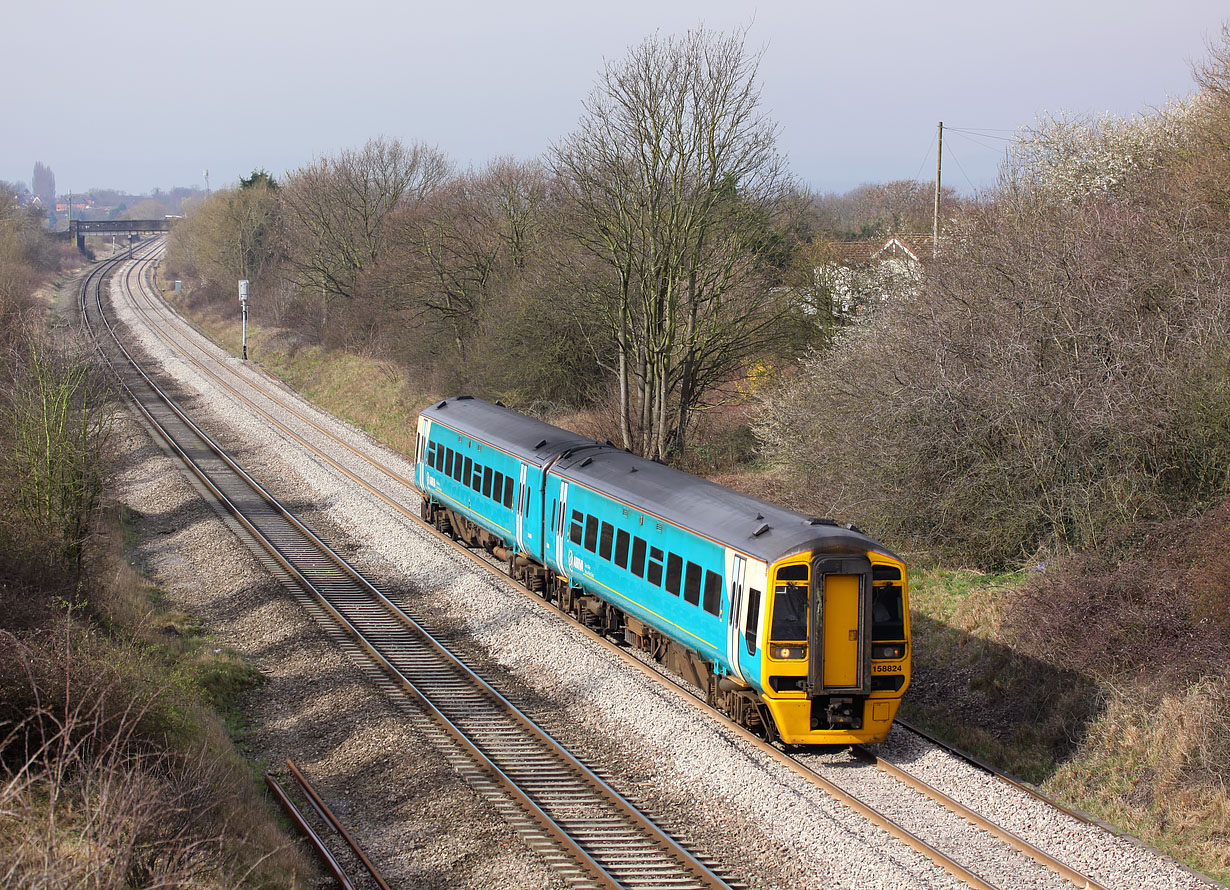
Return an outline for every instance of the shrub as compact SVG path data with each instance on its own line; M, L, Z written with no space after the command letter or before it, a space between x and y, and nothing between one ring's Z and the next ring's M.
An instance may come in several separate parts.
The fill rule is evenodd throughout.
M830 350L803 360L794 378L767 396L755 429L768 455L839 499L836 510L892 538L985 568L1018 563L1036 552L1085 547L1123 525L1170 518L1214 501L1230 488L1230 268L1230 204L1216 211L1190 181L1190 154L1200 147L1195 119L1186 117L1184 152L1164 142L1124 166L1110 183L1074 185L1058 200L1045 170L1010 171L990 199L951 224L945 249L914 296L891 301ZM1100 149L1115 144L1100 127L1087 138Z

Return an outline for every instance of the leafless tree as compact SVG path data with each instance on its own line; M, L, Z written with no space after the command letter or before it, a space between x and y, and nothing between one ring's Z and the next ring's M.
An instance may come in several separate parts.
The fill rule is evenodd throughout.
M873 233L879 236L930 232L933 224L934 200L934 182L921 182L914 180L897 180L891 182L861 185L850 193L859 221L860 233ZM945 186L941 191L941 214L945 219L954 212L958 203L955 190Z
M173 262L190 264L206 281L214 282L224 293L233 293L237 280L244 279L258 282L282 251L281 242L280 207L276 191L261 183L248 188L216 191L207 199L191 207L185 219L177 224L169 236L169 249Z
M603 357L618 379L622 443L646 455L663 456L685 441L688 418L712 383L732 374L770 338L781 309L762 279L762 251L792 188L776 145L776 128L761 110L757 74L760 55L746 51L743 32L725 37L700 28L680 37L650 37L620 61L608 64L587 102L579 128L553 148L549 162L572 207L564 217L567 233L607 268L607 284L581 296L585 311L602 315L616 346L615 355Z
M395 139L372 139L359 150L345 150L333 158L323 158L295 173L283 191L291 244L288 268L299 287L321 294L321 325L329 324L330 306L338 300L351 301L362 274L377 263L389 244L389 219L399 208L424 199L449 177L450 164L440 150L417 143L407 146Z
M458 356L464 356L494 282L517 275L537 249L541 231L540 209L548 189L545 175L539 166L501 158L479 172L468 172L453 178L425 199L403 209L392 223L394 249L367 283L384 294L382 302L394 310L431 323L446 331Z

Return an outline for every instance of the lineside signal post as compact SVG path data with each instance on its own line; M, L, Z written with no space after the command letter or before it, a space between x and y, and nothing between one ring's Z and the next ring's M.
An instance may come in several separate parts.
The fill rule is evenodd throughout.
M241 305L242 327L242 356L243 360L247 361L247 324L249 289L249 280L238 280L239 299Z

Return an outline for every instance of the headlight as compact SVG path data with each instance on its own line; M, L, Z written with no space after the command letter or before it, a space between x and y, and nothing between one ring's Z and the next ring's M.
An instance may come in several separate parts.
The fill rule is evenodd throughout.
M778 659L800 659L806 657L806 647L800 646L774 646L771 651L772 657Z
M878 644L872 646L872 658L876 660L894 660L902 658L904 655L905 648L903 644Z

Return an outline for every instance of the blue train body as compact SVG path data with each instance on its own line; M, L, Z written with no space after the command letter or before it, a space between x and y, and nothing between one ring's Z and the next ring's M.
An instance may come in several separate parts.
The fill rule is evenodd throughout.
M885 736L908 680L908 619L904 567L895 556L859 532L778 507L477 399L461 397L438 403L420 415L415 478L423 496L423 517L441 529L506 561L513 576L595 628L649 652L705 691L709 700L746 725L790 743L879 741Z

